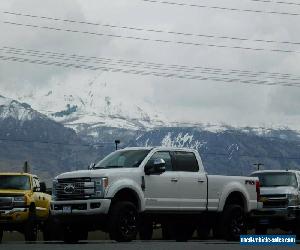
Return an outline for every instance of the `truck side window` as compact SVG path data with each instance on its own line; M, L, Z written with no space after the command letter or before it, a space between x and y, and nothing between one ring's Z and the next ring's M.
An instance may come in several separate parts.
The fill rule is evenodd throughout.
M177 151L175 152L174 153L175 162L174 167L174 171L179 171L194 172L198 172L199 170L198 162L193 152L185 152Z
M153 154L149 160L147 164L147 165L149 164L153 164L154 160L159 159L163 159L165 161L166 165L165 164L166 171L172 171L172 164L171 157L169 152L157 152Z

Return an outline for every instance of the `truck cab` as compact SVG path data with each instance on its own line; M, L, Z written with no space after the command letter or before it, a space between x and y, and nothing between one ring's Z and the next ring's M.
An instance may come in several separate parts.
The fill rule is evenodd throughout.
M300 208L300 171L292 170L265 170L253 172L251 175L259 178L260 182L260 200L263 204L262 208L254 211L253 216L255 219L255 228L257 233L263 234L267 233L267 228L280 228L287 231L292 231L299 236Z
M45 184L40 182L38 177L35 175L27 173L0 173L0 241L2 241L3 231L18 231L24 234L26 241L36 241L38 226L42 226L49 216L51 196L45 193L46 189Z

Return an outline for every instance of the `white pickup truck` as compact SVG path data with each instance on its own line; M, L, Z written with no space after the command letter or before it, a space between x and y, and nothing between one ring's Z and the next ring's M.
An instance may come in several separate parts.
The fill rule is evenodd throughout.
M214 236L231 240L239 240L239 235L246 232L247 215L252 211L258 208L259 188L258 177L225 176L207 175L203 167L201 159L197 151L191 149L167 148L158 147L152 148L127 148L113 152L98 163L91 169L64 173L54 178L51 211L56 221L60 223L64 242L74 242L87 239L88 231L99 229L109 233L111 239L118 241L130 241L135 239L138 233L141 240L152 239L153 228L161 227L163 238L184 241L189 239L197 229L199 237L204 238L213 230Z

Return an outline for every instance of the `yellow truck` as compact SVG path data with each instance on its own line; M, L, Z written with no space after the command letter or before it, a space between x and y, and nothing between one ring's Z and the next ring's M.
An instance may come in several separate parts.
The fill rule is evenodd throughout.
M47 220L49 219L50 211L50 206L51 196L46 193L46 187L45 183L41 182L36 175L25 173L0 173L0 241L2 243L3 231L17 231L23 233L26 241L35 241L37 238L38 227L44 232L44 240L47 236L51 237L47 231Z

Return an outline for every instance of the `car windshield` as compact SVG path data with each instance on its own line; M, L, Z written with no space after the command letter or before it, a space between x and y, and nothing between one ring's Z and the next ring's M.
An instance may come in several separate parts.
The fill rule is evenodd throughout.
M26 190L30 190L30 180L28 176L24 176L4 175L0 175L0 189L7 189Z
M117 168L137 168L141 163L150 151L151 150L123 150L121 151L117 151L112 153L95 165L94 169L98 169Z
M256 173L252 175L259 178L261 188L262 187L267 187L286 186L292 186L297 187L297 180L295 174L290 172L285 172L287 173L281 172L267 172L263 173Z

